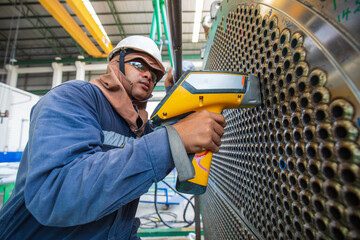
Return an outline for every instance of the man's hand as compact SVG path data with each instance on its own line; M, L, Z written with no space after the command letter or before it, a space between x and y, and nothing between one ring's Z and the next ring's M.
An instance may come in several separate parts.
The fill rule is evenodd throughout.
M172 71L173 68L171 67L169 70L164 82L164 86L167 87L172 87L174 84L173 76Z
M185 147L187 153L198 153L206 150L210 150L212 152L218 152L221 144L221 138L224 133L224 128L226 125L225 119L223 115L207 111L203 110L205 111L196 112L192 114L181 120L172 126L177 130L177 131Z

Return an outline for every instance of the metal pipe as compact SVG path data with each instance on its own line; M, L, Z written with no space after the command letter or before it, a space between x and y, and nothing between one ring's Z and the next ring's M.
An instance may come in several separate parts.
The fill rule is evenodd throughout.
M311 197L311 201L314 208L317 212L323 212L325 209L325 207L327 199L318 194L316 194Z
M200 240L201 238L201 231L200 214L200 200L199 195L195 195L195 224L196 240Z
M166 16L166 9L164 0L162 0L160 3L160 9L162 17L162 19L164 27L164 31L166 39L166 41L165 43L168 47L169 58L171 63L171 66L173 66L173 55L171 49L171 40L169 34L168 20Z
M160 44L161 45L162 45L161 38L162 34L161 23L160 3L159 0L153 0L154 14L156 13L155 17L157 29L157 39ZM164 25L165 27L165 22Z
M169 24L171 37L172 48L174 60L175 76L174 75L175 82L179 79L182 73L182 14L181 16L182 11L182 7L181 0L168 0L167 3L167 7L169 20Z
M157 25L156 20L156 13L157 15L156 11L154 11L153 16L151 28L150 37L151 39L155 40L155 37L156 23Z

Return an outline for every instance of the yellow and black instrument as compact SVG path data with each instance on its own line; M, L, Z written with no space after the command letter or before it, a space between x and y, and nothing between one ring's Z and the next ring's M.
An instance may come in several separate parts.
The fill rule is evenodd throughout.
M242 73L218 71L186 71L175 85L159 104L154 111L151 117L153 124L157 126L165 125L174 123L180 119L196 111L207 110L216 113L220 113L225 109L249 107L253 107L261 104L261 95L258 77ZM189 157L195 170L195 177L182 182L178 182L176 187L178 191L193 194L201 194L205 192L209 174L212 156L212 152L206 150L205 152L197 153Z

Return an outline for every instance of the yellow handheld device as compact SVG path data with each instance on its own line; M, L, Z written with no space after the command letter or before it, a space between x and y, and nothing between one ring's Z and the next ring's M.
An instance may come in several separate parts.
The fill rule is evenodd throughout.
M207 110L216 113L221 113L224 109L250 107L256 106L261 104L260 84L258 78L252 75L242 73L218 71L188 71L184 73L176 84L158 105L151 116L152 123L157 126L165 125L174 123L180 119L196 111ZM212 152L206 151L192 155L188 155L195 170L195 177L184 181L178 181L176 185L177 190L184 193L195 194L201 194L206 191L212 156ZM182 161L190 163L187 159ZM176 166L176 161L174 160Z

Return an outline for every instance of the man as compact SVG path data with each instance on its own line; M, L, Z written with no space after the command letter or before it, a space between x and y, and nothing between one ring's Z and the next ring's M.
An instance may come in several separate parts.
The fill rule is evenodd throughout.
M146 103L155 85L165 73L160 57L160 53L155 43L149 38L138 36L132 36L121 41L109 55L109 62L107 73L89 83L84 81L70 81L56 87L43 97L32 109L28 144L25 150L20 164L15 188L11 197L0 211L0 239L139 239L136 233L140 223L135 217L139 197L147 191L153 182L160 181L173 169L174 165L170 150L169 141L165 127L153 133L147 121ZM223 115L203 112L193 114L173 125L182 141L187 152L194 153L207 149L217 153L224 130L225 122Z

